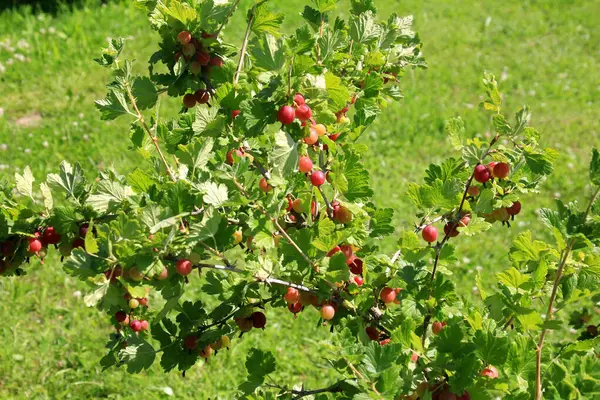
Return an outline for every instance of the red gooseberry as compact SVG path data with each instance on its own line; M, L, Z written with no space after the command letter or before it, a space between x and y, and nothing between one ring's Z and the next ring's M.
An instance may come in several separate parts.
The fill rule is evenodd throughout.
M185 94L183 98L183 104L185 108L191 108L195 107L196 103L196 99L194 95L189 93L187 94Z
M296 303L292 303L288 304L288 310L294 314L296 314L302 311L302 304L299 302L294 302Z
M259 186L260 190L266 193L270 192L273 188L272 187L264 177L259 181Z
M508 164L503 162L498 162L493 168L493 176L499 179L503 179L505 178L509 175L510 171L510 168Z
M383 302L387 304L391 303L395 300L396 296L396 292L392 288L386 287L384 288L383 288L380 294L380 297Z
M290 106L286 105L281 107L278 113L278 121L285 125L291 124L294 120L295 116L295 112L293 108Z
M435 335L439 335L442 330L444 326L444 325L442 322L436 321L432 324L432 331Z
M474 179L478 182L482 183L486 183L491 177L490 169L486 166L481 164L479 164L475 167L474 172Z
M297 107L298 106L305 104L305 100L303 96L300 94L296 94L293 100Z
M321 307L321 317L325 320L330 320L334 318L335 314L335 308L330 304L326 304Z
M355 283L359 286L362 286L364 282L364 280L361 275L356 275L354 278Z
M187 276L188 275L192 272L193 267L192 262L186 259L181 259L176 262L176 269L177 273L183 276Z
M436 241L438 237L438 232L437 228L432 225L429 225L424 228L422 232L422 236L423 238L426 242L431 243Z
M510 207L506 208L508 214L512 216L517 215L520 213L521 209L521 204L519 201L515 201Z
M179 43L183 45L187 44L191 41L192 37L190 32L188 31L182 31L177 35L177 39Z
M296 108L295 113L296 118L297 118L302 121L305 121L310 119L312 115L312 111L310 107L305 104L301 104L303 105L300 105Z
M284 300L289 304L293 303L298 302L299 298L299 292L296 288L290 287L288 287L286 292L284 296Z
M254 328L264 329L266 325L266 317L264 313L258 311L253 313L252 313L251 317L252 323Z
M299 167L299 171L303 173L307 173L311 171L313 168L313 163L309 156L303 156L301 158L300 156L298 167Z
M324 184L326 179L325 178L325 174L321 171L313 171L310 176L310 178L312 185L316 186L320 186Z

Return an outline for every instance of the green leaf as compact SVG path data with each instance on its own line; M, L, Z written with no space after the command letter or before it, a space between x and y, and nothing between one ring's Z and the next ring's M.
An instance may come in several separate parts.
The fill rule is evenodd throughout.
M294 172L298 164L299 157L298 152L298 143L293 140L290 135L282 130L275 133L275 146L270 157L270 161L273 167L272 173L281 177L285 177Z
M364 81L364 86L363 90L366 98L373 97L377 97L382 89L384 84L383 78L378 74L369 74Z
M124 47L125 39L121 38L115 38L110 40L107 48L103 48L101 57L94 59L99 65L107 67L112 65L116 61L120 55Z
M23 171L23 176L15 172L16 189L19 194L23 196L26 196L35 201L33 197L33 183L35 179L29 166L26 166Z
M107 294L110 283L107 279L107 281L98 286L95 290L84 296L84 303L89 307L95 307L104 297Z
M553 171L553 162L557 159L559 155L557 151L553 149L546 149L541 152L528 147L524 149L524 155L527 165L533 173L540 175L550 175Z
M156 352L152 346L143 339L137 336L129 336L127 342L127 347L119 351L119 357L121 361L127 364L127 373L139 373L144 370L149 369L155 360Z
M335 75L331 72L327 72L325 75L326 92L328 99L328 101L334 111L337 111L345 107L348 102L349 98L349 91L346 85L343 84L340 78Z
M374 0L351 0L351 13L355 15L356 15L369 11L376 13L376 9L374 4Z
M90 224L85 237L84 239L85 245L85 251L89 254L97 254L99 250L98 243L95 237L94 231L93 233L94 228L93 220Z
M355 45L360 44L368 45L378 39L381 33L381 28L376 21L373 12L369 11L362 13L358 16L352 16L349 23L350 33L350 38L354 41Z
M370 237L375 237L384 236L392 233L396 230L392 223L394 211L392 208L386 208L384 209L376 209L375 213L371 216L370 225L371 230Z
M527 275L523 274L513 267L503 272L496 274L498 281L504 284L509 287L514 288L518 288L529 280L531 278Z
M154 183L154 182L148 173L143 170L137 167L132 173L127 176L127 182L131 187L135 191L139 193L143 193L147 192Z
M596 185L600 185L600 155L599 151L595 148L593 148L592 151L592 155L590 165L590 178L592 182Z
M395 364L397 358L401 348L399 344L392 343L382 346L377 341L371 341L366 347L362 364L369 375L372 377L376 376Z
M209 182L202 185L202 189L207 193L203 197L204 202L215 207L220 207L226 203L228 199L228 190L226 185L222 184L218 184L211 182Z
M336 9L336 4L338 0L311 0L315 5L318 11L322 13L332 11Z
M171 0L167 2L157 2L157 8L162 14L167 15L180 22L185 26L197 19L198 15L196 11L189 4L180 2L179 0ZM208 1L205 3L209 3L212 7L213 1ZM204 13L202 14L206 14L206 10L203 9Z
M253 379L258 378L262 380L267 375L275 371L276 369L276 362L275 358L271 352L267 351L266 352L252 347L248 353L245 364L248 373Z
M44 199L44 205L46 209L50 210L52 209L54 204L53 199L53 197L49 186L45 183L44 182L40 184L40 190Z
M317 39L317 45L320 49L321 53L321 58L322 62L324 62L334 55L342 45L344 45L346 39L344 35L341 31L333 31L330 29L326 29L323 35Z
M114 181L102 180L96 187L95 192L88 197L87 202L90 206L100 213L113 212L118 209L120 205L129 201L134 194L133 190L130 187Z
M451 324L444 327L438 337L436 343L438 347L438 351L442 353L452 353L459 352L461 348L460 344L464 336L460 326L456 324Z
M464 122L461 117L456 117L448 120L445 125L445 130L449 137L454 150L458 150L462 149L464 140L465 133L465 129Z
M82 195L85 190L85 180L82 168L78 162L73 166L66 161L62 161L59 174L49 174L47 177L47 183L52 187L59 187L67 191L73 198L78 199Z
M100 111L102 120L111 120L115 119L124 114L129 114L134 115L128 108L126 99L124 93L115 88L111 88L105 99L97 100L96 99L95 104L96 108Z
M312 244L319 250L327 252L338 244L338 236L335 231L335 224L328 218L319 221L317 226L318 230L317 229L318 234L316 238L314 238Z
M208 208L204 213L203 217L201 221L192 225L190 229L190 233L188 236L188 241L195 242L202 241L215 236L218 231L221 220L221 215L216 212L213 208Z
M237 118L240 124L246 132L245 133L246 136L258 136L263 134L269 124L276 122L276 112L274 103L269 103L255 99L251 100L242 101L239 106L241 113Z
M469 236L473 236L476 234L484 232L491 228L492 224L488 223L484 219L477 216L473 215L468 225L463 227L464 226L459 226L457 229L460 233Z
M526 231L515 238L509 252L509 257L515 265L523 265L530 261L539 262L545 254L549 251L549 247L546 243L539 241L532 241L531 231Z
M342 252L338 252L329 259L329 263L325 268L324 264L321 269L321 274L322 272L328 281L335 282L340 282L347 281L350 277L350 272L348 267L346 263L346 258Z
M484 330L480 330L476 331L472 341L477 347L476 353L482 361L488 364L497 365L502 365L505 363L508 351L509 341L507 337L498 337L492 329Z
M277 71L283 68L286 61L284 44L283 40L279 39L272 35L265 33L263 36L253 38L249 45L249 51L254 61L254 66L267 71Z
M64 262L63 267L68 274L76 277L82 280L95 276L98 274L93 266L93 261L92 257L87 254L84 250L80 248L75 248L72 252L70 257Z
M136 77L133 83L132 88L132 93L136 101L138 108L142 110L148 109L153 107L156 103L158 99L158 94L154 85L150 78L146 77Z
M219 108L217 107L196 107L196 112L194 121L192 125L193 132L199 135L208 136L216 136L220 135L225 124L225 120L223 116L218 114Z
M369 184L369 174L360 161L361 159L358 154L352 153L347 158L344 163L344 168L343 173L348 183L348 189L343 193L349 201L354 201L360 199L370 198L374 193Z
M281 36L280 27L284 18L284 14L280 13L274 14L269 11L266 6L266 2L260 6L256 8L254 16L254 20L251 28L253 33L257 35L264 33L270 34L276 36Z
M494 204L495 194L493 190L489 189L483 189L477 199L477 201L473 209L473 212L479 214L488 214L492 212L494 208Z
M206 166L211 158L214 141L212 138L206 138L205 140L197 139L186 145L179 145L178 147L177 156L183 164L188 165L192 172L192 176L194 175L196 170L206 170Z

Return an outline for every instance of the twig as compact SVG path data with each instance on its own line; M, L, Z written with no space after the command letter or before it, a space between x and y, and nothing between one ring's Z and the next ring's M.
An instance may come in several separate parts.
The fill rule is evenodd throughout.
M125 87L133 107L136 112L138 120L151 139L164 165L169 176L173 182L176 182L177 180L165 158L158 144L158 137L154 136L149 128L146 123L143 116L138 107L135 98L132 93L128 83L126 83Z
M241 49L240 56L237 68L234 77L233 81L234 85L237 85L241 71L242 70L248 42L252 24L254 20L255 15L256 3L251 9L248 21L247 27Z
M327 199L325 195L321 186L319 186L317 187L326 205L327 210L327 214L329 218L333 220L333 208L329 201Z
M568 244L565 250L557 271L548 305L545 321L546 322L550 321L553 317L553 308L561 278L568 258L575 243L575 239L571 239ZM536 350L536 376L535 399L542 400L541 364L542 352L543 350L545 337L548 329L543 329L540 335ZM598 188L591 198L583 216L583 222L584 224L600 192L600 186Z
M339 385L345 381L339 381L328 387L319 389L311 390L292 390L292 392L295 396L294 399L300 399L304 397L322 393L338 393L343 392L343 388Z
M228 13L224 20L221 24L218 29L215 33L215 35L217 38L221 31L228 22L235 9L238 5L240 2L240 0L235 0L237 1L233 4L228 12Z

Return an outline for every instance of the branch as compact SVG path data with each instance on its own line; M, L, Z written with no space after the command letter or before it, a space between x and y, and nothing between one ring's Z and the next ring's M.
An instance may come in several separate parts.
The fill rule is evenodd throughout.
M149 128L146 123L143 116L138 107L135 98L132 93L130 87L126 82L125 87L133 107L136 112L138 120L151 139L163 163L170 178L174 182L178 181L177 180L165 158L158 144L158 137L154 136Z
M241 71L243 67L244 60L252 24L254 20L255 15L256 3L251 9L246 30L244 39L241 48L240 57L236 71L234 75L234 79L233 81L234 85L237 85Z
M233 4L228 12L228 13L224 20L221 24L218 29L215 33L215 35L217 38L221 31L228 22L235 9L238 5L240 2L240 0L235 0L237 1Z
M553 308L561 278L568 258L575 243L575 239L571 239L564 251L561 261L557 270L550 298L546 315L545 322L552 320L553 316ZM541 366L542 350L543 350L545 337L548 329L543 329L540 335L536 350L536 377L535 400L542 400ZM583 216L583 223L585 223L593 204L594 204L600 192L600 186L598 188L591 198Z
M291 392L295 395L294 399L300 399L304 397L322 393L337 393L344 392L340 385L346 381L341 380L343 381L339 381L328 387L319 389L311 390L292 390Z

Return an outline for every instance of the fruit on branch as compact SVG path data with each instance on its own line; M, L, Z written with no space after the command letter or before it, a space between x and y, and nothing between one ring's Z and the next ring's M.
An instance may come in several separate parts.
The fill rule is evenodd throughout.
M209 91L202 89L198 90L194 93L194 95L195 101L199 104L207 104L210 99L210 95Z
M301 199L299 198L298 198L293 201L292 206L293 210L298 213L302 213L307 211L306 209L305 211L304 205Z
M132 320L129 325L131 329L135 332L139 332L143 330L143 326L140 320Z
M419 355L415 352L414 351L411 355L410 360L411 362L416 363L418 361L419 357Z
M227 335L222 335L215 343L211 344L211 347L215 350L219 350L223 348L228 348L230 344L230 339Z
M43 246L42 242L36 237L32 238L28 238L28 249L29 253L35 254L41 250Z
M196 52L196 48L193 43L188 43L184 45L182 51L185 57L193 57Z
M500 208L493 211L492 215L495 220L498 221L506 222L510 219L510 215L507 209L507 208L502 207L504 208Z
M259 182L259 186L260 190L266 193L270 192L273 188L267 181L265 177L261 178Z
M213 350L211 346L209 345L207 345L201 349L199 353L200 357L206 359L210 358L213 352Z
M176 262L176 269L177 273L183 276L187 276L191 273L193 268L193 264L187 259L181 259Z
M117 311L115 314L115 318L118 323L124 323L127 319L128 321L128 316L126 312L124 311Z
M156 275L156 279L160 281L165 280L167 279L169 275L168 270L166 267L164 267L160 274Z
M342 251L341 250L340 246L337 246L332 249L326 254L327 257L331 257L336 253L340 251Z
M336 141L337 141L341 134L341 132L339 133L332 134L328 136L329 139L335 142Z
M54 245L60 243L61 239L61 235L56 231L54 227L50 226L44 230L42 237L42 240L44 244L49 245Z
M234 244L236 244L236 245L242 242L243 238L243 235L241 231L239 229L232 234L232 236L234 240Z
M281 107L278 113L278 119L283 125L287 125L292 123L294 121L295 115L295 110L290 106L286 105Z
M194 61L190 63L189 68L190 73L194 75L198 75L202 70L202 66L198 61Z
M489 365L481 371L480 375L486 377L493 379L495 379L499 377L499 375L498 371L495 366Z
M198 340L197 336L193 335L189 335L187 336L186 336L183 342L183 347L187 350L191 350L197 347Z
M457 400L457 396L453 393L447 390L444 391L439 394L438 400Z
M437 240L438 236L438 229L432 225L428 225L423 229L422 234L422 236L425 241L429 243L435 242Z
M310 172L313 168L313 163L309 156L303 156L301 158L300 156L298 167L300 172L305 173L306 173Z
M313 128L311 127L309 130L309 136L308 136L304 138L304 142L309 145L313 145L318 142L318 135L317 131Z
M365 329L367 335L371 340L375 341L379 340L380 334L380 332L374 327L370 326Z
M394 301L396 297L396 293L394 289L387 287L385 287L381 290L380 294L380 298L384 303L388 304L394 302Z
M310 178L312 185L316 186L320 186L324 184L326 180L325 178L325 174L321 171L320 170L316 170L311 173Z
M148 307L149 303L149 299L146 297L142 298L138 298L139 304L145 307Z
M240 115L241 111L239 110L232 110L231 115L232 119L236 119L235 118Z
M466 390L461 396L457 397L457 400L469 400L471 399L470 395Z
M316 306L318 302L318 299L316 295L312 293L303 291L302 293L301 291L299 298L299 302L302 306L306 306L311 305Z
M304 121L309 120L312 116L312 111L310 107L306 104L301 104L296 108L295 113L295 117L299 119L300 121Z
M298 302L299 298L299 292L296 288L290 287L288 287L286 292L284 295L284 300L289 304Z
M183 104L185 108L191 108L195 107L196 103L196 100L194 95L189 93L187 94L185 94L183 98Z
M15 250L15 244L11 241L6 241L1 244L0 249L1 252L3 256L8 258L10 257L14 254Z
M296 106L304 105L305 104L305 100L303 96L302 95L297 93L294 97L294 99L293 100Z
M514 216L519 214L521 210L521 204L519 201L515 201L510 207L506 208L507 211L509 215Z
M302 304L299 302L294 302L296 303L292 303L288 304L288 310L294 314L297 314L302 311Z
M353 220L353 216L350 210L344 206L339 206L336 211L334 207L333 217L336 223L345 224L349 223Z
M353 256L353 251L352 246L345 244L347 245L343 245L339 246L339 250L342 251L342 252L347 259L348 259Z
M327 132L325 125L321 124L316 124L313 129L314 129L319 137L322 136L324 136Z
M346 262L351 272L356 275L362 275L363 271L363 261L359 258L353 255L348 258Z
M354 281L358 286L362 286L364 282L364 281L362 277L363 276L358 275L354 276Z
M141 281L144 279L144 275L136 266L129 268L128 273L129 278L134 281Z
M446 324L438 321L435 321L432 325L432 331L435 335L439 335L445 325Z
M216 67L222 67L224 63L221 57L217 56L214 56L210 57L209 65Z
M321 307L321 311L320 311L322 319L326 320L330 320L334 318L335 314L335 309L333 305L329 304L325 304Z
M73 249L80 248L85 249L85 243L84 239L78 238L73 241L72 246Z
M207 52L199 51L201 52L196 53L195 60L197 62L202 66L206 66L210 63L211 57Z
M123 272L123 268L119 265L117 265L113 268L109 269L104 272L104 274L107 280L110 280L110 283L114 283L117 282L117 278L121 276Z
M480 188L477 186L470 185L467 191L467 193L471 196L475 197L478 196L480 193Z
M240 149L233 149L229 151L226 156L226 163L230 165L233 165L235 161L234 157L233 156L234 152L240 158L244 156L244 152Z
M252 313L250 319L251 317L252 323L254 328L264 329L266 325L266 317L264 313L258 311L253 313Z
M507 177L508 176L510 172L510 168L508 164L503 162L498 162L493 168L493 176L499 179L503 179Z
M479 164L475 167L474 172L474 178L477 182L484 183L485 183L490 180L491 176L491 174L490 170L487 165Z
M241 317L243 318L235 318L234 321L240 330L242 332L246 332L250 331L253 327L253 323L251 319L249 318L245 318Z
M179 43L183 45L187 44L191 41L192 37L191 33L188 31L182 31L177 35L177 39Z
M138 300L136 299L130 299L128 304L131 309L135 309L139 307L140 304Z

